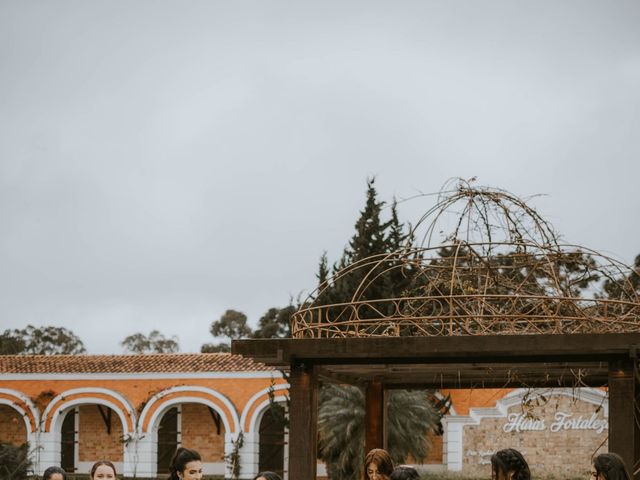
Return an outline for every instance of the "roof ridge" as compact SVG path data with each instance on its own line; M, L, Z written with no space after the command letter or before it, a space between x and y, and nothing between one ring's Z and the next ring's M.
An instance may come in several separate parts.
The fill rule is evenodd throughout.
M90 354L68 355L0 355L0 373L148 373L233 372L274 371L274 367L269 367L248 357L236 354L224 353L173 353L171 354L134 354L116 355L106 354L96 355Z
M193 352L180 352L164 353L153 352L149 353L139 354L134 353L114 354L93 354L89 353L67 354L14 354L0 355L0 359L5 358L75 358L79 357L83 358L100 357L147 357L170 356L200 356L204 357L227 356L241 356L241 355L228 352L209 352L205 353Z

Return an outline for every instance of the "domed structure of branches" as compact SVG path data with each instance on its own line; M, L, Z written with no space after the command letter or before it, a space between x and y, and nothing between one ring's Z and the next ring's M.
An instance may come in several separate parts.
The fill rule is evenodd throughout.
M292 333L294 338L359 337L373 336L448 336L471 335L640 332L640 296L630 281L633 269L613 259L581 246L561 244L549 223L521 199L505 191L475 186L459 180L455 188L439 193L437 203L418 220L405 247L396 251L363 259L340 270L319 287L293 316ZM359 278L358 288L347 303L330 304L331 291L350 279ZM372 293L380 283L391 279L399 286L400 292L392 298L377 298Z

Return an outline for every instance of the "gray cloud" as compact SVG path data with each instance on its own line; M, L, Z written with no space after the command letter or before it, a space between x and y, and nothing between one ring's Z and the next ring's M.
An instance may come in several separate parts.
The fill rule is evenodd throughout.
M63 325L81 334L91 352L119 351L118 341L130 333L155 329L180 336L183 350L195 351L206 338L208 324L227 308L244 310L254 322L268 308L313 287L318 258L324 249L335 260L347 241L364 198L365 178L376 174L382 199L437 191L448 177L477 175L482 183L506 188L519 195L548 194L533 203L570 240L610 252L628 262L640 251L637 190L640 119L640 8L637 2L414 2L388 3L192 2L7 2L0 4L0 172L0 320L5 328L33 323ZM404 203L402 217L409 221L431 205Z

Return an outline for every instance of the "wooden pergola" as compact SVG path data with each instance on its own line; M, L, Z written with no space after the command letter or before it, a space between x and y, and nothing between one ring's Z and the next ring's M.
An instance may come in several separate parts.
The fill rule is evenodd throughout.
M622 455L630 469L636 470L640 457L640 430L636 414L640 390L636 372L640 342L640 333L580 333L576 334L544 334L532 335L510 334L483 336L320 338L234 340L231 351L272 366L287 368L290 372L289 478L296 480L312 480L316 478L317 440L317 410L319 381L324 380L362 386L366 393L366 449L384 446L384 392L388 389L435 388L501 388L529 386L534 387L607 387L609 395L609 450Z
M289 475L294 480L312 480L316 477L318 385L321 379L364 387L366 404L366 449L384 446L384 394L387 389L549 387L607 387L609 395L609 450L621 455L633 471L638 470L640 455L640 430L636 413L639 398L637 359L640 346L640 296L635 281L638 271L586 247L560 244L552 225L522 200L506 191L476 186L461 179L455 189L440 191L438 203L415 222L404 246L393 251L380 251L343 266L318 286L291 317L291 339L239 340L233 342L231 351L274 366L290 369L290 438Z

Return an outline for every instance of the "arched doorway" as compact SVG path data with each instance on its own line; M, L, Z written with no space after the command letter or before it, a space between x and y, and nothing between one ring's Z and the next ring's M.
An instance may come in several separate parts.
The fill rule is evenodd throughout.
M177 425L177 441L174 446L182 446L197 450L203 458L203 466L208 475L223 476L227 473L224 455L230 453L232 435L239 430L240 422L234 405L223 395L212 389L199 386L175 386L159 392L148 400L139 416L140 433L148 438L149 462L153 468L151 474L156 474L158 467L158 431L161 420L168 410L176 407L180 409L179 421Z
M285 408L277 404L272 404L264 413L261 420L259 430L259 471L272 471L279 474L282 478L284 471L285 437Z
M87 474L96 460L107 459L113 462L117 471L124 472L124 465L130 465L125 457L126 441L135 426L135 414L127 400L118 393L107 389L86 387L68 390L59 394L49 402L42 416L43 420L41 432L47 437L51 447L45 454L40 456L41 465L59 464L63 456L62 449L66 448L65 461L76 472ZM75 441L75 450L72 458L70 444ZM75 411L73 423L69 416L71 411ZM63 443L63 424L65 433ZM72 441L72 431L75 437Z
M78 413L77 428L78 434L78 458L77 471L84 473L88 472L95 461L102 459L110 459L121 471L124 459L123 426L117 414L110 408L104 405L96 404L85 404L77 407Z
M0 431L0 443L7 443L17 445L21 445L27 441L27 431L21 414L14 408L8 405L4 405L0 404L0 425L5 426Z
M163 412L157 424L156 466L158 474L168 473L171 459L177 448L181 446L197 450L202 457L207 471L217 475L224 475L225 471L224 457L225 453L225 424L220 414L210 406L202 403L185 402L172 405Z
M77 469L77 428L78 408L71 408L65 414L61 429L61 467L67 472L74 473Z
M180 428L180 405L169 409L165 412L160 421L158 426L157 459L157 473L168 473L171 459L179 444Z

